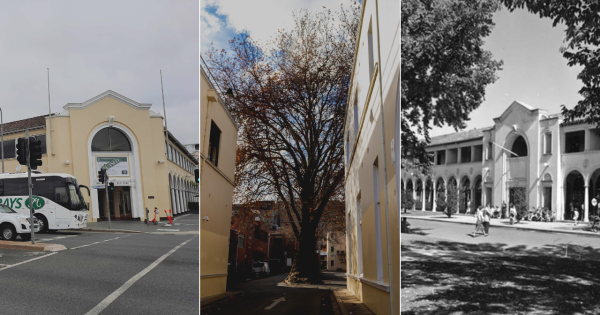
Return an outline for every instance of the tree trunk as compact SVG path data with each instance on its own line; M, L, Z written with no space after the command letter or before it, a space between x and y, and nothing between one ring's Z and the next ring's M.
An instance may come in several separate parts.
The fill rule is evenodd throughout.
M286 283L301 283L320 284L324 283L320 279L320 266L317 258L316 247L316 238L314 229L305 229L303 228L299 236L299 240L300 246L299 250L295 255L289 276L285 280Z

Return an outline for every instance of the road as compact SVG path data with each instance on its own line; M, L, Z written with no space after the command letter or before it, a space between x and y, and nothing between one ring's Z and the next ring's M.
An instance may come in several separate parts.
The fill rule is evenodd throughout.
M264 278L260 278L247 282L235 284L227 290L238 294L229 298L201 308L202 314L242 314L246 315L259 314L278 314L301 315L309 314L313 315L329 315L333 313L330 295L331 289L346 288L346 280L341 273L324 272L324 285L312 286L291 287L282 283L288 274L283 273Z
M78 232L59 233L53 234L41 234L37 237L39 241L64 245L68 250L52 253L0 249L0 286L3 290L0 313L5 314L188 314L199 314L199 235L174 235Z
M472 238L469 234L475 230L475 224L471 225L433 221L414 219L409 219L410 227L414 233L442 239L452 241L470 244L494 244L501 248L518 250L538 249L550 246L557 246L563 248L567 244L571 246L590 247L588 248L600 249L600 234L581 235L557 232L542 232L510 228L490 227L489 233L488 237L480 236Z

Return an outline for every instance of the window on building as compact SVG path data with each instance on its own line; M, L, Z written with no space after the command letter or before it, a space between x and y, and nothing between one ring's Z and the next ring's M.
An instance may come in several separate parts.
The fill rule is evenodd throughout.
M595 151L600 150L600 129L591 129L589 130L590 144L590 150L594 150Z
M374 70L374 63L373 42L372 19L369 24L368 33L368 47L369 67L369 77L372 81L372 78Z
M437 156L436 165L444 165L446 162L446 154L445 150L439 150L441 151L437 151Z
M528 151L527 146L525 139L521 136L518 136L515 140L512 146L511 151L514 153L511 153L511 158L518 157L523 157L528 155Z
M331 252L334 252L334 247L332 245L331 250Z
M97 132L92 141L92 151L131 151L131 146L129 141L127 137L124 133L117 129L112 127L107 127Z
M493 142L488 142L487 147L487 159L489 160L493 158Z
M473 162L478 162L483 160L483 145L476 145L478 146L473 146Z
M565 153L569 153L582 152L584 151L585 137L585 132L586 131L582 130L581 131L577 131L565 133Z
M334 266L334 262L335 261L331 260L331 264L329 265Z
M211 162L216 166L218 166L218 158L220 147L220 138L221 132L220 130L214 122L215 121L211 121L211 126L209 144L209 155L208 157Z
M544 154L551 154L552 152L552 134L550 133L546 133L544 136Z
M383 264L382 249L381 222L380 199L379 180L378 161L377 157L373 165L373 181L374 185L373 187L374 191L375 221L375 232L376 256L377 278L378 283L383 281Z
M349 161L350 153L350 147L349 136L347 136L346 139L346 163L347 167L349 167L350 159Z
M471 161L471 147L469 146L470 147L465 147L461 148L461 163L470 163Z
M356 204L357 208L356 213L356 217L357 239L357 262L358 274L361 278L363 275L363 268L362 245L362 221L361 200L361 196L360 191L356 199Z
M354 105L354 132L355 138L356 138L358 134L359 122L359 118L358 99L357 90L355 90Z
M427 155L429 162L433 164L434 162L435 157L435 153L433 152L428 152Z
M454 148L456 149L451 149L447 150L447 164L456 164L458 161L458 148Z
M16 143L14 139L10 140L4 140L4 145L3 143L4 151L4 158L7 159L12 158L16 158Z

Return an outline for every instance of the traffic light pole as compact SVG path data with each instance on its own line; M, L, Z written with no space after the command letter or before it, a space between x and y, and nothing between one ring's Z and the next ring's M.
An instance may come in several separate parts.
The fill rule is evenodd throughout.
M29 198L30 220L31 240L32 244L35 244L34 220L33 211L32 186L33 188L31 177L30 155L29 144L30 139L29 136L29 130L26 130L26 134L25 134L27 141L27 160L28 176Z
M108 179L107 170L104 165L102 167L105 171L105 180L104 182L105 186L106 200L108 221L109 223L109 229L111 229L110 207L109 201L108 188Z

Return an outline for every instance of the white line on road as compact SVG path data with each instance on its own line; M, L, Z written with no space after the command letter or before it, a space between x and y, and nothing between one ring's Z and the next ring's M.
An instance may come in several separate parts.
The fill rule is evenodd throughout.
M282 297L280 298L272 301L275 301L270 305L265 308L265 310L269 310L273 308L276 305L281 302L286 301L284 297Z
M177 246L159 258L154 262L139 273L130 279L124 284L119 288L98 304L98 305L84 315L96 315L100 313L129 288L142 277L153 269L161 262L180 248L192 240L195 236Z
M71 250L76 249L93 245L98 244L104 242L115 240L120 238L130 236L128 235L125 236L117 237L113 239L110 239L93 243L85 245L74 247L69 249Z
M55 240L62 239L70 237L78 236L80 235L70 235L66 236L58 237L42 239L36 239L39 241L44 241Z
M12 265L4 265L4 267L2 268L0 268L0 271L8 269L16 266L30 262L36 260L50 256L55 254L58 252L54 252L43 256L41 256L31 259L25 261Z
M189 214L183 214L185 215L178 216L178 217L173 219L173 221L174 221L183 217L191 215Z

